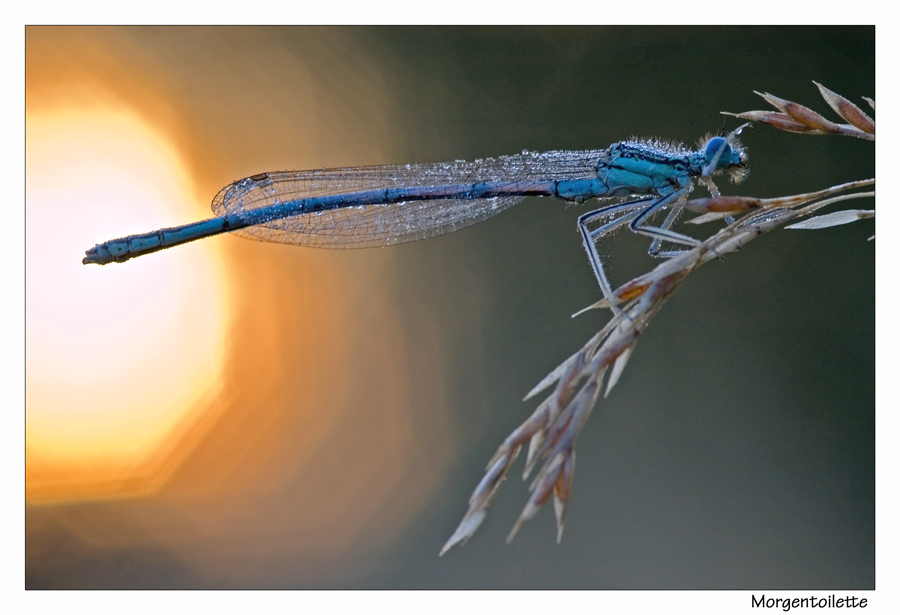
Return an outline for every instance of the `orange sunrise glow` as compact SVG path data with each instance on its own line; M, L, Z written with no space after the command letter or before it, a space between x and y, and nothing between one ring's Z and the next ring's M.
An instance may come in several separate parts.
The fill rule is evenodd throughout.
M225 300L212 244L159 259L148 259L128 267L84 267L79 255L91 243L177 218L192 207L184 202L194 191L173 147L137 116L108 110L74 110L28 116L27 303L27 333L29 345L27 368L27 429L28 497L32 500L101 493L137 473L146 473L145 460L190 418L190 409L215 391L220 364Z
M309 70L309 56L296 46L342 48L354 40L315 30L311 39L296 39L290 30L194 28L53 28L28 28L26 76L26 501L32 553L58 553L53 527L61 523L75 540L98 549L145 548L169 554L194 574L221 579L263 574L281 562L311 567L317 578L328 578L347 553L373 552L397 536L433 497L455 454L443 375L442 333L430 310L398 286L397 250L322 250L250 241L225 234L106 266L81 264L85 250L107 240L210 218L210 200L227 183L262 171L387 162L393 144L386 83L377 62L355 53ZM346 98L346 83L360 95Z

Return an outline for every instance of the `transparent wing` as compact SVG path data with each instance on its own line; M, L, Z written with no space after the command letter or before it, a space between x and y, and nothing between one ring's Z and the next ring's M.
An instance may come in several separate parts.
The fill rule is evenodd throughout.
M567 151L535 153L466 162L460 161L446 163L397 165L267 173L238 181L223 189L213 200L212 209L217 216L237 213L311 197L348 194L347 205L337 209L288 217L235 231L239 236L264 241L317 247L352 248L390 245L438 235L456 230L491 217L520 201L522 196L499 196L477 199L453 199L439 198L396 203L354 206L351 194L372 189L417 188L425 195L430 187L470 184L480 182L516 182L530 180L564 180L596 177L598 163L607 155L604 149L578 152Z

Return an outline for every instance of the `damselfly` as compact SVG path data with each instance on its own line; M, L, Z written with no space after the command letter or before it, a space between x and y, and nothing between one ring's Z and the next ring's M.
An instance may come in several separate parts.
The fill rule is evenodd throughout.
M616 303L597 249L597 240L626 223L633 232L653 238L650 254L665 257L676 252L658 250L662 241L684 246L698 245L698 240L670 229L696 179L703 182L714 196L719 196L711 177L724 172L738 182L746 172L746 154L736 138L745 125L724 136L711 137L697 150L655 140L620 141L603 150L532 152L483 160L263 173L237 181L221 190L211 204L217 218L108 241L87 250L83 264L118 262L226 231L257 240L314 247L345 248L384 246L444 234L492 217L528 196L550 196L578 203L597 197L640 197L583 214L577 223L601 290L615 310ZM650 217L664 209L669 212L661 225L650 226Z

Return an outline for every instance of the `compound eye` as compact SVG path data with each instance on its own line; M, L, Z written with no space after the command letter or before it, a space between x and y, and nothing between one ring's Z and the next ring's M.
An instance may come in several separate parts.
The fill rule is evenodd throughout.
M716 166L720 169L726 169L736 163L734 160L734 154L731 146L725 138L721 137L714 137L708 141L704 151L704 157L709 164L717 154L721 150Z

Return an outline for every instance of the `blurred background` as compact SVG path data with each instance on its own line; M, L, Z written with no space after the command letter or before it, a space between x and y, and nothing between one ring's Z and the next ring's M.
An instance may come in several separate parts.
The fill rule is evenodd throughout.
M574 224L585 207L533 198L486 222L446 236L385 249L320 251L219 236L106 268L81 265L83 251L107 239L207 218L212 197L229 182L263 171L478 158L531 150L600 148L630 136L656 136L690 143L738 122L719 113L767 108L753 90L770 92L830 114L812 79L857 102L875 95L875 28L500 27L104 28L28 27L26 31L26 582L28 588L388 588L869 589L874 587L874 248L871 221L819 231L778 231L697 272L653 322L613 393L600 401L580 439L573 495L563 542L557 546L552 510L545 510L508 545L503 543L528 495L517 465L478 534L464 547L436 556L466 510L466 501L497 446L536 406L522 396L604 324L604 312L569 317L600 296ZM739 188L719 182L723 193L767 197L799 193L874 175L874 145L848 138L796 136L761 126L745 133L752 173ZM620 233L602 246L615 284L657 264L645 254L648 241Z

